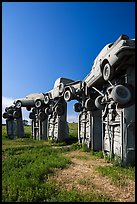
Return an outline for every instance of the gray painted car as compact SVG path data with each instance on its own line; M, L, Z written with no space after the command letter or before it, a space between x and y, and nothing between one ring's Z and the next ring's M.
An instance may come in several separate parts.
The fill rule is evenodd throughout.
M61 78L59 78L55 81L53 89L46 93L45 96L44 103L46 104L48 104L52 101L50 100L58 99L63 96L64 91L67 84L74 82L75 81L67 78L59 77Z
M87 86L88 87L92 87L90 86L101 84L106 81L111 80L119 69L124 68L125 61L130 57L131 57L134 55L135 45L135 39L128 39L130 38L126 35L121 35L114 43L110 43L106 45L95 59L90 73L85 77L84 81L86 82Z
M62 96L65 86L70 83L74 82L75 81L67 78L65 78L61 77L57 79L54 84L53 91L53 99L57 98L61 96Z
M29 108L33 107L37 107L37 108L41 107L44 102L45 95L43 94L45 93L32 93L34 94L30 94L23 98L16 99L14 102L15 106L18 108L23 107L27 107L29 111Z
M83 84L82 81L78 80L80 81L75 81L71 83L69 83L66 87L65 85L64 92L64 97L65 101L68 101L66 102L73 100L79 100L79 99L81 96L83 88Z

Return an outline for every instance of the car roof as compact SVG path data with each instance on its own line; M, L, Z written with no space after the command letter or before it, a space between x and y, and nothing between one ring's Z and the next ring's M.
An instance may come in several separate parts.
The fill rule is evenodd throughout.
M59 86L60 83L66 84L65 85L69 83L74 82L74 80L68 78L60 77L57 79L56 80L54 84L54 88L58 86Z

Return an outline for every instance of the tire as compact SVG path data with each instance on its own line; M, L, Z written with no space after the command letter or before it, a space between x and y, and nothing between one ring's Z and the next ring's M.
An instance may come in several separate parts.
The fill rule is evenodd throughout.
M8 113L6 112L3 113L3 117L4 119L8 118Z
M42 101L40 99L36 99L35 102L35 106L36 108L40 108L42 105Z
M94 103L93 99L89 98L85 101L85 106L86 110L91 111L96 109L95 103Z
M34 118L35 120L35 114L32 112L29 113L29 118L33 120Z
M27 111L31 111L31 107L26 107L26 109Z
M114 70L112 66L108 63L106 63L103 69L103 77L105 81L111 80L113 78L114 74Z
M62 83L60 83L59 88L59 93L63 93L64 89L64 84Z
M37 109L35 108L33 108L32 111L32 113L36 114L37 113Z
M95 106L99 109L103 110L104 109L104 105L100 103L102 102L101 101L103 97L102 96L98 96L95 100Z
M131 94L130 90L126 87L122 85L118 85L114 87L111 93L111 97L112 97L114 101L120 104L125 104L129 102L131 98Z
M9 108L7 111L8 114L11 115L12 115L14 111L13 110L12 108Z
M5 110L5 112L8 112L8 107L6 107Z
M65 91L64 95L64 99L66 102L71 101L72 97L72 94L70 90L66 90L68 91Z
M41 121L44 121L47 117L47 116L44 112L40 112L38 115L38 119Z
M75 103L73 107L74 111L76 112L80 112L84 109L83 108L81 103Z
M65 110L64 111L64 106L60 104L61 105L57 105L55 108L55 112L56 112L58 116L62 116L64 114Z
M21 108L22 104L21 101L16 101L15 105L17 109L18 108Z
M44 102L47 106L49 104L50 100L48 95L46 95L44 99Z
M52 113L52 109L48 107L45 109L45 114L50 115Z
M20 116L20 112L18 111L14 111L13 114L14 119L15 118L19 118Z

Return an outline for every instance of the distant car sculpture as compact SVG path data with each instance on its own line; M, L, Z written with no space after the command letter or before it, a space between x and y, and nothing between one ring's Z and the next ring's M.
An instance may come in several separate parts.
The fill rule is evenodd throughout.
M45 97L44 93L32 93L34 94L30 94L23 98L16 99L14 102L15 106L18 108L22 107L26 107L28 109L26 110L31 110L32 107L37 107L37 108L41 107L44 102L44 99Z
M54 111L60 116L64 114L64 106L62 102L63 102L64 98L63 99L64 88L65 88L67 84L74 82L75 81L67 78L59 77L61 78L59 78L55 81L53 89L49 91L49 92L45 94L44 103L48 106L45 110L45 112L48 116L49 115Z
M11 106L5 108L5 112L3 114L3 118L6 119L6 129L8 138L12 139L17 138L23 138L24 136L24 128L22 118L22 113L21 108L16 108L15 105L11 105Z
M5 119L9 119L13 118L16 119L20 117L21 117L20 109L18 109L13 105L5 108L5 112L3 114L3 118Z

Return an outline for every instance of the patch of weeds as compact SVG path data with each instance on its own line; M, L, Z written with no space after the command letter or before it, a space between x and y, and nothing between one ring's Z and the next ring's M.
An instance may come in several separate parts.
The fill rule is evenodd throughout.
M84 179L80 179L79 178L78 183L85 186L89 186L93 188L96 186L92 183L91 182L90 180Z
M54 191L55 189L51 185L45 184L45 180L48 176L49 174L53 173L55 168L63 168L70 163L70 159L66 157L61 154L60 150L44 146L35 146L32 148L24 148L24 151L22 151L21 148L11 148L10 150L6 149L8 157L7 157L3 160L2 167L2 198L3 202L14 202L18 201L27 202L48 200L48 195L50 196L54 195ZM21 154L18 153L21 150ZM47 192L47 195L44 194Z
M74 150L80 150L82 147L82 143L81 145L78 141L77 143L73 143L71 146L71 149Z
M14 155L15 151L15 149L13 148L9 148L8 150L7 148L7 153L10 157L10 155Z
M108 154L105 152L103 152L104 158L108 163L112 163L113 165L114 166L125 167L125 166L122 161L121 157L117 155L112 155L112 156ZM129 164L128 166L130 166Z
M131 167L126 168L118 166L110 166L102 167L100 166L95 169L104 176L107 176L111 178L113 184L114 184L118 186L123 186L127 185L127 183L126 179L129 178L133 180L135 179L135 169Z
M31 133L25 133L25 138L31 138L32 137Z
M52 140L48 140L49 147L50 146L65 146L66 144L66 142L64 141L60 142L53 139Z
M108 197L103 195L101 195L95 192L86 193L82 193L78 191L74 188L74 189L68 191L68 190L63 189L59 187L57 189L57 193L59 193L55 195L57 196L52 197L50 200L47 201L58 202L108 202L112 200Z
M113 166L118 166L122 167L123 166L121 158L118 156L116 154L112 160Z
M92 150L88 148L86 143L83 143L81 149L81 151L86 152L90 152Z
M83 160L89 160L90 159L88 155L83 156L79 155L75 155L71 157L74 158L75 158Z
M97 158L99 158L103 159L104 157L103 152L101 151L95 151L91 150L91 155Z
M4 123L2 126L2 139L3 139L7 138L5 139L9 138L7 136L6 125Z

